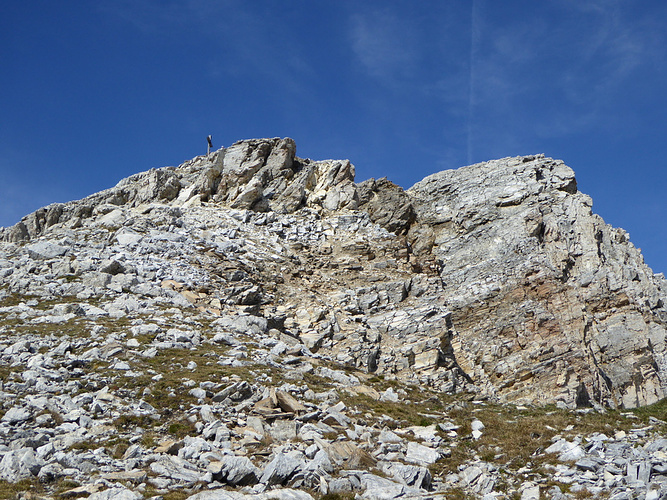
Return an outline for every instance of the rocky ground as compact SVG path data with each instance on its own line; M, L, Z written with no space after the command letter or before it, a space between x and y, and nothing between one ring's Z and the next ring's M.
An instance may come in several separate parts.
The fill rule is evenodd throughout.
M348 368L297 343L285 341L256 316L241 314L216 318L202 314L165 289L161 297L138 299L126 293L107 290L97 303L5 295L2 309L2 394L0 492L8 499L19 490L27 498L190 498L384 498L579 498L590 496L616 498L662 498L667 492L667 443L665 422L653 416L664 414L664 405L624 412L499 405L475 399L473 394L448 395Z
M613 243L623 235L590 216L562 225L587 205L566 166L540 157L508 159L487 166L487 189L481 197L465 194L477 172L454 183L437 175L406 192L383 179L354 184L350 162L298 160L290 140L247 141L174 168L155 170L123 180L114 188L71 204L49 206L0 232L0 396L0 498L163 498L167 499L454 498L661 498L667 495L667 444L663 402L635 409L626 408L660 400L664 344L664 277L652 274L627 242ZM514 182L497 190L493 172L512 171ZM465 199L460 208L443 202L455 190Z

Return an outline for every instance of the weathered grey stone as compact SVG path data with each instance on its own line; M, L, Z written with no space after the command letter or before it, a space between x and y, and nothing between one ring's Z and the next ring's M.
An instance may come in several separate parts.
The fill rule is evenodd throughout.
M480 420L476 419L471 422L471 428L474 432L475 430L479 431L482 431L485 427L483 423Z
M371 500L389 500L407 495L407 487L401 484L398 484L388 479L371 474L366 473L361 476L361 479L363 493L358 497Z
M391 387L387 389L380 395L380 401L384 401L397 402L399 401L399 397L394 390Z
M436 462L441 456L437 449L430 448L420 444L410 441L412 442L408 442L405 458L408 462L426 466Z
M586 470L595 471L600 468L601 464L596 461L589 458L583 458L575 461L575 466L580 469L585 471Z
M187 483L194 483L202 480L203 474L198 471L192 464L180 458L172 456L168 456L150 464L151 470L155 473L162 476L179 481L183 481Z
M220 461L212 462L208 465L207 470L212 473L214 480L220 481L235 486L243 486L257 483L260 471L254 465L247 457L241 457L225 455Z
M40 240L26 247L29 255L34 259L52 259L63 255L67 252L68 248L48 241Z
M584 450L575 442L569 442L564 439L560 439L554 443L545 450L545 453L559 453L559 460L564 462L567 461L577 460L584 456Z
M203 491L188 497L188 500L277 500L313 500L312 496L306 492L302 491L285 488L286 489L274 490L263 493L258 493L246 495L238 492L221 490Z
M248 497L241 493L236 492L217 489L218 490L203 491L195 494L188 497L188 500L244 500Z
M296 438L297 434L297 425L295 421L287 420L277 420L269 427L268 432L272 439L276 442L285 442L290 440Z
M383 429L380 433L378 437L378 442L383 443L402 443L403 439L393 432L387 429Z
M539 486L531 482L527 482L522 485L520 489L521 495L521 500L540 500L540 495Z
M268 328L268 323L266 319L261 317L249 315L241 315L233 317L223 316L222 318L215 320L214 325L231 330L229 331L245 334L256 335L261 334L266 332Z
M90 500L139 500L143 498L141 495L123 487L115 487L99 492L93 493L87 498Z
M16 424L30 419L32 415L30 411L26 408L16 407L11 407L0 420L7 423L12 424Z
M418 488L429 489L431 484L432 477L430 472L427 468L402 464L393 462L382 468L383 472L394 477L398 481L409 486L414 486Z
M42 460L35 456L33 449L29 448L23 448L16 450L6 452L0 463L0 478L10 482L15 482L21 479L28 478L32 476L37 476L43 464Z
M270 485L277 484L286 484L294 474L305 466L304 460L303 460L292 454L286 453L278 453L273 459L265 468L260 478L260 482Z
M411 224L415 218L415 214L409 195L404 192L403 189L384 178L376 180L372 179L365 181L359 187L363 194L361 197L361 208L368 211L372 220L388 230L399 234L406 233Z
M255 497L259 500L313 500L313 497L308 492L293 489L285 488L287 489L274 490L264 493L258 495Z

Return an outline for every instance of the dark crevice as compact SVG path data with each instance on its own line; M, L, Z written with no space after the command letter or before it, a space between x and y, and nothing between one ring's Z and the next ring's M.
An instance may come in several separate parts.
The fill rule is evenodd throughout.
M602 246L604 235L602 230L598 229L595 234L594 236L596 241L597 249L597 254L600 260L603 262L605 261L604 253L602 251Z

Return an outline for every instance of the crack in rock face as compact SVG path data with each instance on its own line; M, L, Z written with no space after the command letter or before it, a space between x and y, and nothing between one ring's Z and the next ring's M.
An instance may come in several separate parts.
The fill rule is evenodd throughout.
M307 491L375 498L414 497L458 488L480 497L495 491L501 483L526 496L539 486L502 480L493 459L462 463L450 476L434 467L451 459L464 428L476 446L486 447L496 429L471 416L465 424L447 420L471 399L490 404L604 411L648 406L665 398L667 371L665 350L667 281L647 267L625 231L610 226L592 212L592 199L578 190L574 172L562 162L541 155L507 158L433 174L406 190L383 178L355 183L355 167L347 160L316 161L299 158L291 138L245 140L176 166L153 169L121 180L115 187L75 201L47 206L0 230L0 371L4 409L0 421L0 479L11 482L34 479L46 485L73 480L71 496L143 498L185 487L196 498L313 498ZM603 487L625 486L608 463L596 462L589 447L553 432L554 442L576 451L580 474L600 475ZM662 470L653 445L654 465L637 464L633 481L646 489ZM620 462L625 450L594 439ZM202 482L214 485L211 492L196 492ZM441 407L445 396L459 401ZM215 486L237 488L215 493Z

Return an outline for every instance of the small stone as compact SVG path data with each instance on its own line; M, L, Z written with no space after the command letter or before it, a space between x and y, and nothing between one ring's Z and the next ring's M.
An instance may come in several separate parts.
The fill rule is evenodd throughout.
M521 486L520 490L521 494L521 500L540 500L540 493L539 486L533 483L529 483L525 483Z
M31 413L27 408L11 407L0 420L7 423L11 424L15 424L31 419Z
M390 387L384 391L380 396L380 401L387 402L398 402L399 398L398 394L394 391L392 387Z
M470 485L476 481L483 473L482 469L476 466L469 466L459 473L460 481L465 485Z
M124 488L119 488L115 487L100 492L92 493L88 498L88 500L139 500L143 498L140 494L131 491L131 490Z
M23 448L18 450L10 451L5 454L0 462L0 479L4 479L10 482L15 482L19 480L33 476L37 476L44 462L40 458L36 457L34 451L30 448Z
M48 241L39 241L27 247L28 254L34 259L52 259L66 254L67 248Z
M435 462L440 459L440 453L435 449L413 442L409 442L405 456L405 460L408 462L427 466Z
M474 432L475 430L479 431L482 431L485 427L483 423L480 420L476 419L471 422L471 428Z
M219 481L235 486L242 486L254 484L258 482L259 471L247 457L241 457L226 455L219 461L210 462L206 469L213 474L213 479Z
M200 400L202 400L206 398L206 390L205 390L201 388L194 388L189 391L189 394L194 397Z
M296 413L305 412L306 408L293 397L289 394L283 391L278 390L275 394L278 406L284 411L290 413Z
M387 429L383 429L378 437L378 442L383 443L399 443L403 442L403 439L393 432Z
M583 458L575 462L575 466L580 469L586 471L595 471L600 468L600 464L593 460L588 458Z
M260 479L260 482L271 485L278 484L285 484L294 473L305 465L303 461L296 458L291 454L279 453L274 458L266 467Z

